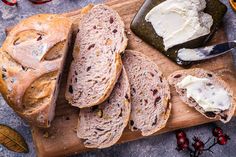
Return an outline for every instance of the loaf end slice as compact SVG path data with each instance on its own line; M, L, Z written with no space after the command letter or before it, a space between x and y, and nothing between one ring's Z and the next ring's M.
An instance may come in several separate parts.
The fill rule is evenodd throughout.
M234 94L232 90L227 83L215 74L213 72L206 70L198 68L193 68L195 69L184 70L180 70L173 73L168 77L169 84L173 86L174 86L182 101L191 107L194 107L195 109L206 117L210 119L220 120L225 123L229 121L232 117L234 115L235 107L235 99ZM194 76L198 78L206 78L210 80L211 81L209 85L218 86L216 87L221 87L226 90L229 95L231 100L230 101L231 103L229 109L222 111L214 111L208 112L210 111L204 111L204 109L191 97L187 97L186 89L177 87L179 86L176 85L183 80L188 75Z
M156 64L143 54L139 52L130 50L126 50L123 57L123 63L127 73L131 87L131 116L129 125L132 131L140 130L143 136L147 136L152 134L165 127L167 121L169 117L171 109L171 105L169 101L170 99L170 91L169 86L167 80L163 76L162 72L161 72Z
M123 69L122 73L111 94L107 100L103 103L99 105L87 108L80 109L78 126L77 131L77 137L84 139L84 143L85 147L92 148L103 148L111 146L117 142L121 136L124 129L128 123L129 118L131 109L130 98L130 87L125 69Z
M66 94L66 98L71 105L81 108L94 106L99 104L105 101L109 96L119 76L122 69L122 63L120 53L123 52L127 44L127 39L125 35L124 28L124 24L117 12L105 5L95 5L97 6L87 8L85 13L81 19L79 26L79 31L77 35L73 56L74 60L72 61L70 70L68 78L68 82Z
M52 14L39 14L22 20L10 31L3 44L0 53L0 90L3 96L8 103L14 110L16 112L30 124L39 127L49 127L54 115L57 96L60 82L60 78L71 37L72 27L72 21L63 16Z

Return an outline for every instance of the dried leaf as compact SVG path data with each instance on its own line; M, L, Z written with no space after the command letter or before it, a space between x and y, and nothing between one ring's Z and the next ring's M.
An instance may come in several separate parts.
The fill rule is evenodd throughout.
M236 10L236 1L234 0L230 0L231 7L232 7L235 12Z
M5 125L1 124L0 125L0 143L8 149L15 152L23 153L27 153L29 152L27 143L26 143L24 139L18 132L11 128Z

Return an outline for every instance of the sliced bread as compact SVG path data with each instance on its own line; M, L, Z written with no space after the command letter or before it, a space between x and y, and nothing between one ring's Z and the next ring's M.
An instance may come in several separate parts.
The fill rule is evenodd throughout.
M212 72L202 69L197 68L193 69L185 70L180 70L175 72L171 74L168 78L169 83L174 86L182 101L184 102L191 107L193 107L207 118L212 119L220 120L223 122L228 122L232 117L234 113L235 107L235 99L233 93L233 92L226 82L222 80L222 79ZM206 82L206 86L219 87L223 88L229 94L231 105L230 103L229 109L225 110L213 111L204 111L204 110L192 97L188 97L186 88L180 88L178 85L185 77L190 75L199 78L205 78L209 80L210 80L210 82ZM204 92L205 88L203 89L199 89L199 92Z
M0 90L3 96L10 106L23 118L29 123L38 127L49 127L50 123L53 118L60 81L60 77L70 42L72 31L72 21L69 19L61 15L51 14L38 14L40 15L35 15L21 21L9 32L4 42L0 51Z
M66 98L71 105L81 108L88 107L100 104L108 98L117 80L122 69L122 63L120 53L123 52L126 47L127 43L127 39L125 35L124 28L124 24L117 12L116 12L109 7L105 5L97 5L93 7L88 9L87 9L80 22L79 27L79 31L75 42L75 46L74 50L73 55L74 60L72 62L68 78L68 84L66 94Z
M169 86L167 80L163 76L157 65L146 56L139 52L130 50L126 50L123 57L123 63L128 75L129 80L131 88L131 110L130 127L132 131L139 130L141 131L143 136L147 136L152 134L159 130L165 126L170 114L171 106L169 102L170 97L170 93Z
M118 141L121 136L124 129L128 123L129 118L131 109L130 98L130 86L128 81L127 74L123 68L121 75L112 92L109 98L103 103L99 105L87 108L80 109L78 126L77 131L77 136L85 140L84 143L85 147L92 148L103 148L108 147L114 144Z

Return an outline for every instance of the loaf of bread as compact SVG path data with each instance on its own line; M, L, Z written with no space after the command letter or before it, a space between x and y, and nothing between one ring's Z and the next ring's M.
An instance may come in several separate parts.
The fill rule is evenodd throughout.
M202 69L197 68L193 69L185 70L180 70L173 73L168 77L168 82L169 80L170 85L174 86L182 101L184 102L191 107L193 107L202 114L206 117L210 119L220 120L223 122L228 122L232 117L234 113L235 109L235 98L232 89L228 86L226 82L222 80L222 79L212 72ZM217 93L213 92L210 92L209 89L216 88L218 91L223 89L224 90L228 93L229 97L230 104L228 109L223 110L211 108L208 108L212 111L205 111L204 108L199 105L193 97L192 98L190 94L187 95L187 89L185 88L180 87L179 84L183 79L187 77L188 76L193 76L197 78L202 78L207 80L203 82L205 85L201 87L194 87L194 88L198 89L199 93L204 93L205 91L208 93L202 94L199 96L204 95L202 98L205 102L208 97L214 97L219 100L217 101L223 101L222 105L225 105L226 100L221 100L221 98L217 98ZM223 94L221 91L218 96L222 96ZM213 103L214 105L214 102L210 102ZM198 80L193 80L196 81Z
M49 127L54 115L55 104L57 97L58 89L58 85L60 81L61 69L62 69L71 36L72 27L72 23L70 20L63 16L51 14L39 14L23 20L15 26L9 33L4 42L0 51L0 90L3 96L10 106L23 118L29 122L29 123L39 127Z
M130 98L130 87L129 82L124 68L119 79L114 88L111 94L107 100L103 103L99 105L87 108L80 109L78 126L77 131L77 136L85 140L84 143L85 147L92 148L103 148L108 147L114 144L118 141L121 136L124 129L128 123L129 118L131 109Z
M124 24L117 12L116 12L109 7L105 5L97 5L93 7L86 7L86 12L81 19L79 23L79 31L76 38L74 50L73 55L74 60L72 61L68 79L68 84L66 94L66 98L71 105L81 108L94 106L99 104L105 101L109 96L119 76L122 69L122 63L120 53L124 51L126 47L127 43L127 39L125 35L124 28Z
M147 136L152 134L159 130L165 126L170 114L171 106L169 102L170 96L170 91L169 86L167 80L163 76L157 65L143 54L139 52L130 50L126 50L123 57L123 63L128 75L129 80L131 88L131 110L130 127L132 131L139 130L141 131L143 136Z

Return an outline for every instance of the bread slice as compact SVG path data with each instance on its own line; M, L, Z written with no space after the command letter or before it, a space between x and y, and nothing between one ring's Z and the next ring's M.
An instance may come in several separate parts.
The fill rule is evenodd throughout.
M52 14L38 14L23 20L14 27L9 33L4 42L0 51L0 90L3 96L8 103L17 113L31 124L40 127L49 127L50 123L54 116L55 105L57 97L61 73L66 56L67 50L70 43L72 28L72 22L64 16Z
M130 127L132 131L139 130L141 131L143 136L147 136L152 134L159 130L165 126L170 114L171 106L169 102L170 97L170 93L169 86L167 80L163 76L157 65L143 54L139 52L130 50L126 50L123 57L123 63L128 75L129 80L131 87L131 110Z
M79 29L77 36L74 50L73 55L74 59L72 62L68 78L68 82L66 94L66 98L69 102L72 105L80 108L89 107L100 104L108 98L119 76L122 69L122 63L120 53L123 52L127 45L127 39L125 35L124 28L124 24L121 19L117 12L116 12L109 7L105 5L96 5L90 10L86 9L87 14L83 16L80 22Z
M232 117L234 113L235 109L235 97L234 97L232 89L228 86L226 82L224 82L221 78L217 76L212 72L203 69L195 68L194 69L184 70L180 70L175 72L171 74L168 78L169 83L174 86L182 101L191 107L193 107L202 114L206 117L210 119L220 120L225 123L226 122L228 122ZM178 88L177 83L178 83L183 80L182 79L186 77L187 75L191 75L200 78L206 78L210 79L212 84L215 86L219 86L224 88L229 94L231 98L231 104L229 109L224 111L216 112L205 112L201 106L199 106L195 100L191 98L188 98L186 93L186 89L184 89Z
M80 109L78 126L77 131L77 136L85 140L84 143L85 147L92 148L103 148L108 147L114 144L118 141L121 136L124 129L128 123L129 118L131 109L130 98L130 87L125 69L123 69L122 73L111 94L109 98L103 103L99 105L88 108Z

